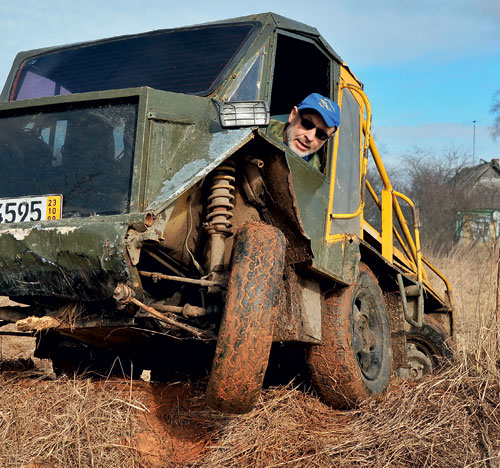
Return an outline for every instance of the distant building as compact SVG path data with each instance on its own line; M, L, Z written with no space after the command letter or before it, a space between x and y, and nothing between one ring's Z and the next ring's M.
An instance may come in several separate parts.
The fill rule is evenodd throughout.
M457 213L456 232L459 243L475 242L488 243L500 240L500 210L469 210Z
M478 165L461 169L450 182L461 187L468 192L469 198L474 208L457 211L456 226L456 236L459 243L476 242L487 243L500 241L500 168L499 159L493 159L489 162L483 161Z

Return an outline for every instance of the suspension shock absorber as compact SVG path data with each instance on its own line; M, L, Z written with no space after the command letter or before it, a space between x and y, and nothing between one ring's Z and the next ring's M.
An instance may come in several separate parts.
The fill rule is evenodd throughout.
M208 200L209 204L207 208L206 227L207 231L210 236L210 280L219 282L224 279L224 264L225 242L226 238L232 234L231 229L231 222L234 196L235 168L234 162L230 161L226 161L223 165L219 166L215 172L213 177ZM220 290L216 287L209 287L208 293L214 293Z

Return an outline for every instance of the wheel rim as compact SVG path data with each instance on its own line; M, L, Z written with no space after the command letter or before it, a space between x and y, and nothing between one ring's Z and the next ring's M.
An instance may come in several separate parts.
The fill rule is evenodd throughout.
M378 376L382 367L383 357L383 329L374 303L369 295L364 294L356 297L352 307L352 332L353 338L352 347L359 367L364 378L368 380L375 380Z
M411 379L416 380L421 379L424 375L432 373L433 369L431 358L425 353L418 349L414 343L408 343L407 348L407 353L409 368L409 374Z

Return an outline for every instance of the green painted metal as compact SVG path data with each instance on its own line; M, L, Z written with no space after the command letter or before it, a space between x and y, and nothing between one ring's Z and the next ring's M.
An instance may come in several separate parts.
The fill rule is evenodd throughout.
M17 297L24 296L48 296L78 300L97 300L111 297L117 281L125 281L129 276L124 256L124 240L127 229L143 217L125 215L109 217L98 217L41 222L37 224L29 223L20 223L0 226L0 294Z
M160 212L173 200L204 177L240 147L252 138L252 129L247 128L228 130L222 128L219 121L216 104L210 99L165 92L149 90L146 117L148 121L148 141L144 143L147 148L147 160L145 172L145 189L143 205L146 210Z
M232 70L226 70L222 83L212 96L203 97L160 91L145 87L50 97L6 103L17 68L25 59L59 48L41 49L18 54L1 96L0 117L22 109L45 109L49 107L136 97L139 102L132 184L130 212L139 216L139 225L145 230L143 213L158 215L166 210L173 202L254 137L254 128L222 129L218 118L216 101L231 93L238 81L238 75L259 51L265 50L258 98L272 101L271 88L276 50L276 36L280 30L294 34L316 44L330 59L332 96L338 96L338 76L341 59L319 34L316 29L271 13L233 19L224 22L258 21L261 26L246 53ZM125 260L125 234L133 224L131 216L69 219L35 225L12 226L0 225L0 295L53 295L88 300L111 297L113 284L130 276ZM329 189L329 177L318 172L301 159L285 149L299 212L304 230L311 240L315 269L347 284L353 280L359 260L359 245L345 241L327 245L324 241ZM46 274L48 278L36 285L34 280ZM327 171L331 170L331 146Z
M305 231L311 240L311 245L314 256L314 268L346 284L350 284L356 277L360 257L359 248L359 243L350 243L346 240L327 244L325 240L326 223L329 191L329 179L311 166L301 158L287 150L286 154L292 177L294 190L302 223Z
M100 101L110 102L114 99L137 96L139 100L139 113L132 187L131 212L160 213L174 200L209 173L231 154L252 138L252 129L223 130L219 124L216 106L211 100L194 96L186 96L145 88L118 91L89 93L5 103L0 106L0 117L18 109L46 109L56 105ZM135 225L129 215L121 217L92 217L80 219L67 219L37 223L24 223L20 225L0 224L0 295L22 296L43 295L94 300L112 296L114 284L129 277L124 261L125 235L129 227ZM144 227L144 216L139 216L139 222ZM108 257L109 244L113 246Z

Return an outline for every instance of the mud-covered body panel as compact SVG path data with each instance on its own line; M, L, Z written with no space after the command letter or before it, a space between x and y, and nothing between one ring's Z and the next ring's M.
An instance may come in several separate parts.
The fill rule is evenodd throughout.
M63 203L62 220L11 224L0 224L0 294L13 297L40 296L89 301L111 298L116 284L128 280L130 273L127 268L125 257L127 251L125 237L128 230L137 223L145 231L144 212L164 223L169 221L171 205L238 149L254 137L251 128L226 130L220 127L215 105L208 99L143 88L44 98L0 104L0 117L17 115L20 111L35 115L42 110L70 108L76 105L88 106L92 103L108 103L121 102L121 96L127 99L136 96L139 112L137 122L130 201L130 210L139 214L100 216L69 217L79 213L67 215ZM104 174L100 189L105 194L108 184L104 176L112 182L117 176L112 170ZM153 231L150 238L159 237ZM162 225L160 235L165 234ZM25 196L33 195L28 190Z
M350 284L356 279L360 258L359 243L353 235L341 242L328 243L325 238L330 179L313 167L304 160L287 149L285 145L277 143L275 139L261 133L263 138L278 149L283 156L281 164L274 169L267 168L264 176L272 188L274 198L289 195L291 202L289 212L293 214L298 229L309 241L309 250L306 254L313 270L321 274L334 279L343 284ZM281 201L278 206L284 206ZM287 184L282 183L286 180Z
M124 255L124 242L129 223L129 219L121 220L117 217L113 221L96 218L89 218L84 221L47 222L28 227L20 224L7 226L3 224L0 230L0 294L17 297L30 296L43 296L88 301L112 297L113 291L117 281L126 281L129 276Z

